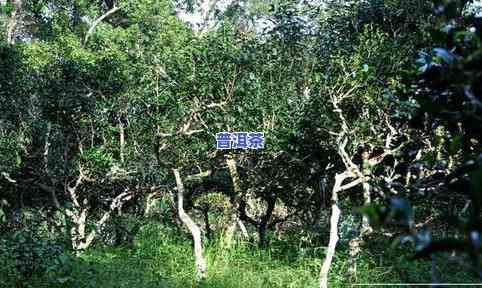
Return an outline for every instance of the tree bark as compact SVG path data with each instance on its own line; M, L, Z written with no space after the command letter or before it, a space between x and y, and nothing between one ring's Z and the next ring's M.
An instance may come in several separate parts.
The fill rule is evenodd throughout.
M224 246L229 249L232 245L232 241L237 224L239 226L243 236L247 240L249 237L247 230L244 224L238 215L239 205L238 198L242 193L239 175L237 170L236 161L231 158L225 160L226 161L231 177L233 184L233 190L234 194L231 198L231 210L230 221L231 225L226 229L224 240Z
M43 190L48 193L49 193L52 199L53 205L54 203L55 208L60 209L61 207L60 203L57 198L55 188L53 187L51 187L42 183L38 183L37 185Z
M274 210L276 202L276 197L273 193L267 200L267 208L265 213L260 219L258 222L258 242L260 247L266 247L268 243L267 239L266 239L268 224L270 220Z
M357 258L360 251L360 247L363 243L363 240L361 235L357 235L356 237L350 240L348 244L349 245L349 249L348 270L348 275L351 282L356 281L357 273Z
M320 271L320 288L328 288L328 274L331 267L332 260L334 256L337 243L339 239L338 232L338 224L341 212L337 204L332 204L332 209L331 207L332 212L330 220L330 238L326 256Z
M237 223L240 228L242 235L244 239L249 239L249 235L245 225L244 224L239 218L237 222Z
M181 220L191 233L193 238L194 244L194 254L196 263L196 267L198 279L202 280L206 277L207 267L206 261L203 255L202 245L201 234L200 228L198 226L184 210L183 204L184 198L184 186L178 170L174 168L172 170L175 177L176 182L177 186L178 209L178 213Z
M366 215L362 215L362 223L358 235L354 238L349 241L349 253L348 274L350 279L356 282L357 274L357 261L358 255L361 251L361 247L364 243L364 237L372 233L373 230L369 223L369 219ZM363 173L362 184L364 206L369 206L371 203L371 186L367 179L371 174L369 161L368 157L368 153L363 153L362 175Z
M144 213L144 217L148 217L151 216L151 210L152 210L156 199L157 193L149 193L146 198L146 207Z
M7 43L11 44L11 45L15 44L16 38L15 34L18 23L20 17L22 2L21 0L12 0L13 10L10 17L9 21L7 25Z
M47 125L47 130L45 136L44 151L43 156L44 166L44 170L46 174L48 179L52 179L52 174L49 167L49 155L51 143L50 142L50 135L52 130L52 126L50 122L48 122ZM55 183L53 183L53 187L50 187L41 183L37 185L43 190L49 193L52 199L52 201L54 205L57 209L60 209L60 204L56 195L56 189L55 191L56 181L51 181Z
M119 121L118 127L119 125L119 130L120 152L120 157L121 163L124 163L125 161L124 153L125 149L125 132L124 127L121 121Z
M362 167L363 180L362 184L363 192L364 206L369 206L371 203L371 186L369 182L368 181L369 177L372 175L371 170L371 166L369 162L368 154L364 152ZM364 214L362 217L362 225L360 233L361 238L362 237L369 234L373 231L372 227L370 226L368 217Z
M341 189L341 185L343 181L347 176L345 173L335 175L335 183L332 192L332 196L331 200L332 204L331 206L330 229L329 243L328 245L326 255L324 261L320 270L320 288L328 288L328 275L335 252L337 243L339 239L338 232L338 225L340 217L341 211L339 207L338 198L338 193Z
M206 236L208 240L212 240L212 231L209 219L209 208L207 207L202 207L201 212L202 210L203 217L204 219Z
M81 168L79 168L79 175L74 185L75 186L66 185L66 190L69 192L72 203L73 209L66 209L66 215L71 218L71 219L74 224L71 230L71 237L72 247L76 253L78 255L87 249L93 242L98 234L98 232L102 230L105 225L110 219L113 211L120 209L125 202L133 198L135 196L130 192L124 192L115 197L110 204L109 210L105 212L101 218L96 224L96 228L92 230L87 234L86 229L87 219L89 211L86 200L81 204L77 190L80 186L85 178Z

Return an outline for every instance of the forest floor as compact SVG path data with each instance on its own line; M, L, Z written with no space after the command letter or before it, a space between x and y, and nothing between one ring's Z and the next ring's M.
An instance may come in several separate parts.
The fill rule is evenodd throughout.
M246 244L238 244L230 249L223 249L214 241L205 246L205 254L208 264L208 277L201 283L196 281L192 251L189 235L181 233L170 227L154 222L149 222L141 228L132 244L114 248L97 245L79 257L73 257L71 273L65 283L53 285L40 279L30 282L28 287L42 288L67 287L89 288L93 287L112 288L175 288L204 287L223 288L308 287L319 287L318 279L319 271L324 252L324 247L304 247L295 241L271 242L269 248L259 249ZM364 247L357 261L357 277L354 281L347 278L348 259L345 245L341 242L330 272L330 287L351 287L351 283L431 283L431 261L413 261L408 258L411 253L401 251L389 242L379 243L370 241L371 247ZM442 281L454 283L475 283L474 279L457 266L439 261L438 268ZM0 282L0 287L12 287L11 284L6 286Z
M238 287L248 288L263 287L319 287L318 275L323 252L322 248L309 248L297 247L291 243L272 243L268 249L257 249L243 244L226 251L221 249L215 244L207 245L205 253L209 264L208 278L200 284L196 281L191 247L188 239L182 239L166 227L156 224L144 226L132 247L108 248L93 249L81 257L82 264L76 270L79 287L127 287L131 288L158 287L221 287L225 288ZM356 283L412 283L431 282L431 265L429 261L412 261L393 250L390 252L390 243L378 243L373 247L364 250L358 259ZM347 287L351 286L347 276L347 256L341 245L340 252L336 255L330 274L330 287ZM443 282L468 282L471 277L455 266L447 264L438 265ZM387 263L397 263L395 268Z

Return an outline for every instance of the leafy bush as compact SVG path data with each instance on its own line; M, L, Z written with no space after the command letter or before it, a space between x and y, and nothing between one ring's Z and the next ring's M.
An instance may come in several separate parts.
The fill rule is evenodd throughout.
M0 278L3 279L5 287L10 287L15 284L18 287L39 287L33 284L38 282L50 285L72 283L71 273L73 264L73 258L68 255L64 245L52 240L47 240L41 236L42 227L38 215L32 213L29 217L37 225L28 225L10 233L4 233L0 238Z

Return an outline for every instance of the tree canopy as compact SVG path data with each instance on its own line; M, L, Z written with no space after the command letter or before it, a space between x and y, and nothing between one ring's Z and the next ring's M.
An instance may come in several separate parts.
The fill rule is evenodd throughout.
M391 283L476 283L481 281L482 186L481 1L425 0L302 1L286 0L188 0L9 0L0 2L0 261L0 277L7 287L120 287L125 284L145 287L343 287L350 284ZM264 149L216 149L217 135L221 132L263 132ZM127 257L114 265L120 279L107 280L97 254ZM131 268L132 263L165 263L165 268ZM137 282L116 283L131 274ZM285 267L295 276L278 276ZM371 268L389 271L379 276Z

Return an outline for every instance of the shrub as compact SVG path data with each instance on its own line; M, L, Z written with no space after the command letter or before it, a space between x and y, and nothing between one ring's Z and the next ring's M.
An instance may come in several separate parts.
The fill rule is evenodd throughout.
M27 225L15 231L11 231L0 236L0 277L3 281L4 287L12 287L14 284L17 287L39 287L38 283L49 285L62 284L67 284L73 281L71 274L73 263L73 258L68 255L64 245L52 240L47 240L40 236L42 228L38 215L32 214L28 218L37 225Z

